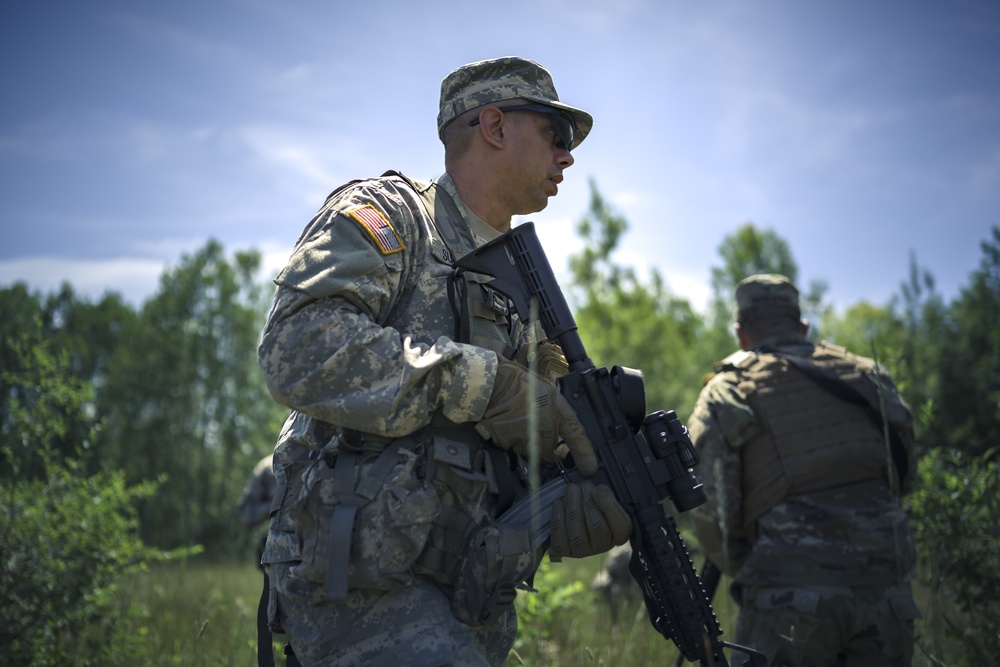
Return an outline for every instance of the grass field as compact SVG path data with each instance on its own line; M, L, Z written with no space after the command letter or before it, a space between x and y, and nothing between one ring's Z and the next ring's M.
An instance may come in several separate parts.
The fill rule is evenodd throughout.
M190 563L160 567L136 577L126 592L136 627L123 634L130 639L139 638L147 650L144 665L187 667L256 666L256 616L261 584L260 571L252 565L227 565L204 563ZM522 629L509 665L603 665L619 667L673 663L676 648L653 631L643 609L634 606L624 610L616 623L610 611L588 587L601 562L597 557L546 567L541 594L519 594ZM524 608L532 596L537 604Z
M195 562L159 568L136 577L126 592L135 626L124 633L125 638L143 647L141 664L151 666L203 667L256 666L256 614L261 582L259 570L252 565L225 565ZM653 630L642 606L624 607L616 619L589 586L602 560L598 557L545 566L536 581L540 594L520 594L517 601L521 620L519 639L507 665L551 666L644 667L648 665L674 665L676 647ZM721 589L714 604L726 637L731 638L737 610ZM918 649L914 662L915 667L935 665L953 667L966 663L945 659L932 659ZM276 650L278 666L284 662Z

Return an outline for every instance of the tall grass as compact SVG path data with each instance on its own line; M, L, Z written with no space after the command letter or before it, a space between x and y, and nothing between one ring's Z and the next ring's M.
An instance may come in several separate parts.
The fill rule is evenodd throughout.
M137 664L153 667L247 667L256 664L256 614L263 579L260 570L252 564L238 565L197 562L157 567L146 573L134 576L124 603L131 611L126 617L133 627L121 634L119 641L132 642L139 636L142 647ZM121 654L135 654L135 647L122 646Z
M131 609L127 622L134 625L121 634L129 645L111 653L131 656L135 664L177 667L248 667L256 665L256 616L262 577L256 566L191 562L155 568L134 578L122 603ZM551 666L602 665L620 667L673 664L677 649L653 630L641 604L622 604L613 618L611 609L588 586L601 565L600 556L544 566L536 583L540 592L536 594L521 593L517 599L521 626L517 647L508 660L508 665ZM281 666L280 636L275 637L276 663ZM135 643L142 645L137 655Z
M115 635L124 637L120 653L131 658L112 664L181 667L251 667L256 665L256 613L261 584L261 571L251 564L235 565L193 562L159 567L135 577L123 602L132 609L127 622L134 625ZM508 661L509 666L552 667L644 667L648 665L673 665L678 651L652 628L641 603L624 603L614 612L589 586L601 563L600 556L543 566L536 583L538 594L520 594L517 599L521 626L517 643ZM933 624L941 621L928 617L918 623L918 636L923 646L915 650L914 667L959 667L969 664L956 656L955 649L927 639ZM713 603L726 639L733 639L737 610L725 592L728 581L723 581ZM916 590L922 608L929 603L925 590ZM279 635L275 645L276 665L282 666ZM81 656L81 665L91 664Z

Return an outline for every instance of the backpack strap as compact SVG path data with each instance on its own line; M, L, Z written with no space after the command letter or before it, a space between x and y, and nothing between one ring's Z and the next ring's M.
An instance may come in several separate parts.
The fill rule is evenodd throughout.
M345 447L337 453L335 465L319 474L332 478L335 489L353 489L339 497L341 501L334 509L330 522L329 545L326 582L328 599L345 599L348 593L350 553L354 523L358 508L363 506L374 498L398 461L401 439L396 439L385 448L365 474L355 481L358 462L358 453ZM324 465L327 459L322 451L315 464Z

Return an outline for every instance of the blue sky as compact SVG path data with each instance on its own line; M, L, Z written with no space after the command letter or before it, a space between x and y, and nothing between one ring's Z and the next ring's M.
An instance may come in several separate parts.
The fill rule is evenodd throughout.
M1000 4L994 0L820 1L798 0L675 0L448 2L273 0L77 1L11 0L0 9L0 74L4 83L0 122L0 286L20 279L45 292L67 279L87 297L115 289L136 305L155 291L162 270L215 237L230 251L258 248L264 255L266 276L273 275L327 192L344 181L396 169L418 179L439 174L444 156L435 128L440 81L454 66L510 53L533 58L552 71L561 98L594 114L595 129L578 151L558 197L533 219L557 274L579 246L574 225L587 210L590 180L631 225L615 261L662 272L673 292L700 307L709 295L710 268L721 263L716 249L727 234L748 220L785 238L800 268L800 283L827 280L831 300L839 309L863 299L883 305L907 277L911 255L936 278L939 292L951 299L980 262L980 244L1000 221Z

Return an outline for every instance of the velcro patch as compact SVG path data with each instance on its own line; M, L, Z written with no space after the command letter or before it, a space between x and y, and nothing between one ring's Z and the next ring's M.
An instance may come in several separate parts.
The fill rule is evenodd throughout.
M378 247L383 255L398 252L404 248L396 231L388 220L380 211L370 204L368 204L352 210L348 212L370 236Z

